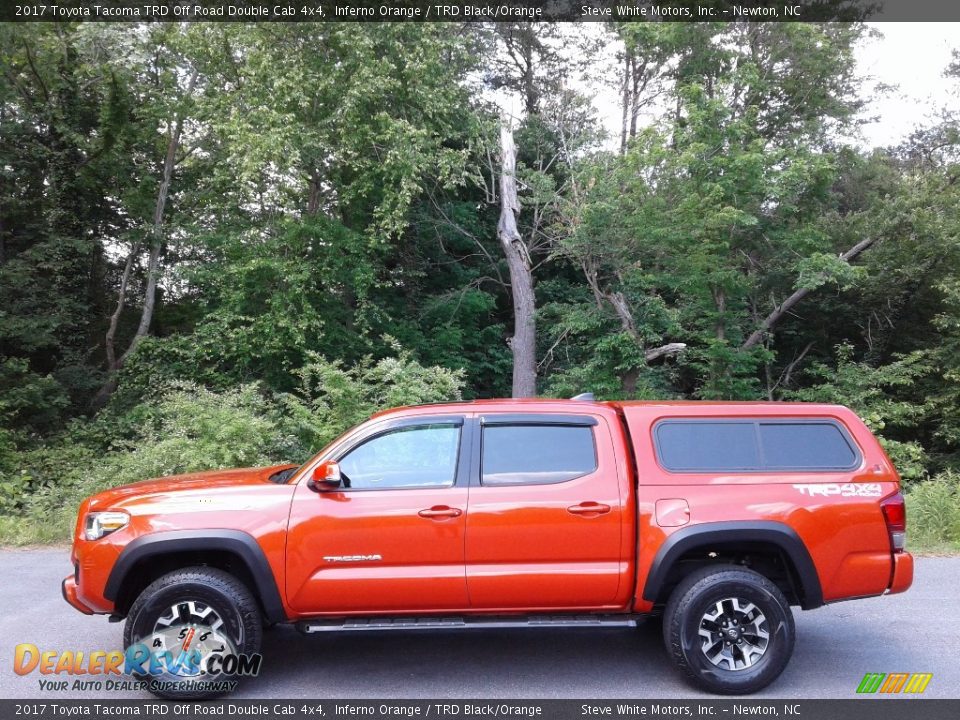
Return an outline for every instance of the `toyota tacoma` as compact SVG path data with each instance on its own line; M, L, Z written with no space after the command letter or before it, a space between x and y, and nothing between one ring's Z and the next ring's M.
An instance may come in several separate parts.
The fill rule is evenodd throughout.
M590 397L567 400L493 400L399 408L381 412L334 441L303 465L208 472L151 480L102 492L81 503L72 550L74 572L63 581L63 596L77 611L125 619L124 648L139 643L170 651L185 635L211 652L227 645L238 653L257 653L265 626L290 622L305 633L467 628L632 625L646 616L660 617L668 657L692 683L713 693L750 694L781 675L795 646L794 606L808 611L838 601L902 592L912 584L913 559L905 550L905 509L898 474L876 439L854 412L841 406L799 403L597 402ZM184 697L192 692L167 689L157 694Z

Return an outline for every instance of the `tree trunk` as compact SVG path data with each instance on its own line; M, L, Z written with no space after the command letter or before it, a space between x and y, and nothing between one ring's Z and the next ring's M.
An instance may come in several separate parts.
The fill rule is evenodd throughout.
M500 182L501 198L501 211L498 226L498 235L509 267L514 316L514 334L510 342L513 358L512 396L520 398L536 396L536 340L534 283L530 253L518 231L516 219L520 211L516 181L516 151L512 130L504 123L501 128L501 148L502 166Z
M718 341L725 341L726 337L726 321L725 317L726 307L726 300L725 291L721 288L717 287L712 290L717 316L715 323L715 334Z
M588 257L581 260L581 268L593 295L598 310L602 310L605 298L600 288L596 264Z
M619 291L608 291L606 294L606 299L614 310L621 323L623 330L629 334L637 343L643 345L642 340L635 324L630 306L625 296Z
M622 102L622 117L620 150L620 154L624 155L626 151L628 135L628 126L631 115L631 72L630 53L627 49L624 60Z
M312 216L317 214L320 208L321 190L321 181L317 172L312 172L309 178L308 191L307 214Z
M165 236L164 227L164 217L173 172L176 162L176 153L179 148L182 129L182 118L178 116L170 133L161 182L158 192L153 221L151 248L147 268L147 281L143 306L139 325L128 348L120 359L121 366L141 341L148 333L155 307L157 285L159 274L159 261ZM196 71L190 80L190 90L196 79Z
M646 350L645 355L645 360L649 363L657 359L682 352L688 346L684 343L674 342Z
M135 243L131 249L126 261L119 288L117 304L115 310L111 316L105 343L108 370L112 372L118 368L118 362L115 349L115 339L120 317L125 306L129 280L136 255L139 251L139 243Z
M760 325L747 339L741 346L740 350L747 350L760 343L768 332L796 305L813 291L804 287L793 292L784 302L779 305L762 321ZM858 243L840 256L840 259L848 262L856 257L875 243L876 238L868 238Z
M635 324L629 302L624 294L619 291L610 291L604 296L614 310L624 330L644 352L644 360L648 364L661 358L680 353L687 348L685 343L675 342L652 348L646 348L644 341ZM630 368L621 374L621 386L624 393L628 396L635 394L639 375L639 368Z
M629 137L632 139L636 137L637 127L637 123L640 107L639 99L640 95L640 84L641 72L635 55L631 55L630 60L630 77L632 85L631 92L631 100L630 123Z
M139 243L135 243L131 248L126 261L121 279L116 307L110 318L108 329L105 338L105 346L108 376L106 381L98 391L91 402L92 409L98 410L103 407L117 387L117 378L116 374L122 361L116 357L115 339L120 319L126 302L129 280L136 257L139 251Z
M106 339L109 378L94 398L94 407L101 407L116 388L116 374L149 331L155 307L160 257L165 237L164 219L173 172L177 163L176 159L183 128L183 115L178 113L168 131L168 142L153 215L150 252L147 267L147 279L141 316L137 329L126 351L117 359L114 344L116 327L126 301L126 290L133 259L133 251L127 262L118 295L118 303L111 320ZM188 82L185 94L190 96L198 78L198 71L194 70Z

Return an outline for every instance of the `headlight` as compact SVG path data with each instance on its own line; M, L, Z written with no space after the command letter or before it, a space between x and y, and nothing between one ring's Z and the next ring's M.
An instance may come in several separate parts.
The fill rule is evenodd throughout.
M84 537L88 540L96 540L124 527L128 524L130 518L128 514L124 512L112 511L110 512L96 512L90 513L85 517L84 532Z

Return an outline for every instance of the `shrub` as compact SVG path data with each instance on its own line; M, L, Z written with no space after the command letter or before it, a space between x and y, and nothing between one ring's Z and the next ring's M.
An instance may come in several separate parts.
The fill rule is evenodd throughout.
M930 480L916 484L909 488L906 494L908 518L908 538L922 548L940 549L957 549L960 544L960 474L947 470Z
M101 453L78 443L69 435L52 445L21 454L20 472L6 473L0 486L3 491L0 522L0 541L17 545L68 538L76 507L84 497L107 488L154 477L228 467L267 465L282 461L294 442L284 435L268 404L251 384L218 394L191 384L180 384L148 405L139 434L133 438L120 441L110 452Z
M51 376L41 376L31 371L26 360L11 358L1 358L0 363L0 426L20 432L48 432L57 426L62 410L70 403L62 386Z
M298 392L271 398L254 383L219 392L191 383L168 383L158 396L123 413L108 410L92 421L78 421L54 443L19 452L0 435L0 542L19 545L68 540L78 504L88 495L112 487L155 477L230 467L252 467L304 460L349 427L378 410L399 405L460 399L464 373L421 365L402 351L397 356L375 362L369 358L350 368L315 355L299 373Z
M465 371L423 366L411 358L409 353L397 349L399 355L374 362L369 356L350 368L337 361L330 361L315 353L309 354L307 364L297 372L300 382L296 392L283 394L279 398L289 432L297 438L303 453L310 454L320 449L347 429L364 420L378 410L405 405L461 400Z

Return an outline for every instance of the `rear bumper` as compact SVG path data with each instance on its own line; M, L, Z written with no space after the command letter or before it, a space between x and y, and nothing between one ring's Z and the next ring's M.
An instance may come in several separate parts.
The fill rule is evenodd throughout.
M912 584L914 572L914 560L911 554L906 552L902 552L893 554L893 570L890 585L888 589L889 594L905 592Z
M81 601L77 594L77 587L74 574L63 579L61 589L64 600L73 607L84 614L91 615L95 613L94 609L90 608Z

